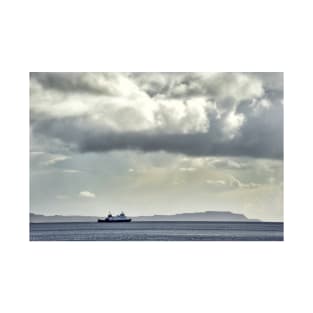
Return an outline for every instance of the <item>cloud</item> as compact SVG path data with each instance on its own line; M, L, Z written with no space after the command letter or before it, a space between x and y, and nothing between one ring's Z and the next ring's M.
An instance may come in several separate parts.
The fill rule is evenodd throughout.
M238 169L247 168L248 166L247 164L233 160L229 159L213 159L208 161L209 165L215 168L234 169Z
M73 174L80 173L80 171L78 170L70 169L66 169L62 171L65 173L68 173Z
M197 156L244 156L262 158L283 159L283 96L282 73L270 73L33 73L31 77L31 125L32 133L37 141L57 140L71 149L81 152L104 152L114 150L139 150L144 152L161 151Z
M239 189L246 188L250 189L259 187L260 185L261 184L251 183L246 183L248 184L243 183L238 179L231 175L229 175L223 179L214 179L216 180L208 179L205 182L205 183L212 186L220 187L224 187L225 191L227 189Z
M88 191L81 191L79 194L80 197L87 198L94 198L97 196L93 193Z
M36 156L34 157L38 156L41 156L45 154L44 152L40 151L30 151L31 156Z
M51 156L49 160L45 161L44 164L50 166L48 165L53 165L57 163L65 160L70 159L70 157L69 156L61 155L54 155L56 156Z
M162 152L144 153L133 151L116 151L107 153L89 153L85 154L73 153L72 159L56 168L46 167L31 167L31 209L46 214L86 214L86 209L94 210L93 215L101 214L101 208L104 202L111 208L126 207L131 215L157 214L188 211L225 210L231 209L259 218L276 213L278 209L282 212L282 189L280 185L283 179L283 162L279 160L258 159L250 158L208 157L191 157L180 154ZM88 191L96 194L96 198L84 198L78 195L80 191ZM66 174L62 172L66 169L82 169L81 174ZM57 199L56 195L70 195L69 199ZM247 202L252 203L253 207L244 209L243 205ZM194 168L195 170L180 170L180 168ZM216 166L209 165L214 159ZM230 175L237 179L237 183L232 179ZM105 194L96 190L106 190ZM127 171L134 168L134 172Z
M211 180L209 179L205 181L207 183L205 184L220 186L220 185L225 186L226 184L227 183L223 180Z
M248 75L244 73L200 73L134 73L132 76L141 88L153 97L177 98L181 99L192 98L200 96L204 96L208 98L213 98L220 100L231 97L237 100L244 100L262 96L264 92L262 81L258 76Z
M256 188L260 186L259 184L253 183L251 182L246 184L241 182L240 180L231 175L228 178L228 182L229 186L236 188L247 188L251 189L252 188Z
M117 78L115 74L105 73L44 73L40 72L38 73L31 73L30 76L31 81L35 84L39 84L43 88L52 90L59 91L66 93L82 93L101 94L116 95L116 89L114 88L114 84Z
M195 168L191 167L180 167L179 170L185 172L192 172L196 170Z
M56 136L71 144L75 144L79 152L102 152L114 150L138 150L146 152L161 151L165 151L173 153L181 153L192 156L246 156L262 158L282 159L283 155L282 143L279 134L275 133L271 137L264 134L255 134L255 136L247 134L246 138L238 137L234 139L220 141L209 133L179 134L156 134L143 132L109 133L95 129L92 131L79 126L72 123L67 132L63 132L56 126L60 121L37 123L37 131L43 134L48 131L50 136ZM53 129L51 129L49 123L53 123Z

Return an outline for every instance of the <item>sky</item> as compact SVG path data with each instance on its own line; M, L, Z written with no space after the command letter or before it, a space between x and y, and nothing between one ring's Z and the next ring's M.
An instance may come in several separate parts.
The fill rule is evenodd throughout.
M30 73L30 209L33 213L49 215L106 215L109 209L114 215L123 210L128 215L176 214L184 212L229 211L264 220L283 220L283 73L67 73Z

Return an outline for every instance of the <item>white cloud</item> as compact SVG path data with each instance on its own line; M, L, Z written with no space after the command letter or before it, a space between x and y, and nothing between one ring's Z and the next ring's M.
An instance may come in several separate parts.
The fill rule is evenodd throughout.
M220 185L225 186L226 184L227 183L223 180L211 180L209 179L205 181L206 183L210 185L213 185L222 186Z
M79 194L80 197L89 198L94 198L97 196L93 193L88 191L81 191Z
M49 158L49 160L45 161L44 164L47 165L53 165L57 163L65 160L70 159L70 157L69 156L61 155L54 155Z
M243 183L238 179L231 175L229 175L228 180L229 187L230 186L236 188L256 188L260 186L260 184L252 183L254 182L247 183Z
M243 124L245 120L245 118L244 114L237 114L233 111L232 111L227 114L225 120L224 118L224 123L223 130L227 138L232 139L234 138Z
M180 171L187 172L191 172L195 171L195 168L191 167L183 167L179 168Z
M208 110L212 107L212 102L206 99L206 89L212 90L216 99L222 99L232 97L237 100L241 100L254 96L258 96L261 92L255 85L259 86L260 82L256 79L242 74L234 73L227 75L219 73L193 73L168 75L159 73L147 73L139 86L129 76L117 73L75 73L68 73L64 74L52 73L46 74L42 73L35 75L31 82L31 86L41 83L43 88L32 94L31 108L33 113L42 116L58 118L81 117L87 127L95 126L110 131L132 131L147 130L165 133L183 133L204 132L208 130L209 124ZM151 98L147 92L147 84L152 86L151 88L168 86L173 89L175 93L184 91L186 95L191 92L192 97L177 99L165 97ZM225 129L239 129L245 117L230 111L225 119ZM188 83L188 88L179 82L187 79L194 79ZM80 90L91 93L76 93ZM67 94L65 98L64 94L65 90Z
M109 132L148 131L156 133L183 133L204 132L208 129L209 121L206 112L209 105L204 98L193 99L186 102L180 100L172 99L160 100L151 98L142 91L138 91L138 87L131 83L130 84L134 89L134 93L133 97L129 98L119 95L114 97L110 96L94 95L85 95L69 94L67 97L51 96L49 90L43 90L42 94L49 93L48 99L42 100L43 95L39 96L33 95L31 108L34 116L39 116L44 119L57 118L76 119L83 124L83 128L88 129L96 129Z
M164 97L169 98L186 98L195 97L199 95L205 95L209 97L213 97L219 100L231 97L239 101L262 96L264 92L264 90L261 77L250 75L246 73L203 73L199 72L197 73L136 73L131 76L143 90L145 90L149 95L160 98Z
M263 98L259 100L255 99L253 99L249 106L250 106L252 111L251 113L255 116L255 115L259 115L263 112L268 110L271 108L272 104L270 100L266 98Z
M30 151L31 155L34 156L38 156L46 154L44 153L46 152L38 151Z
M248 165L242 162L240 162L230 159L224 159L214 158L208 160L208 165L211 167L218 168L233 169L237 169L246 168Z
M204 182L207 184L213 186L223 186L228 189L239 189L246 188L250 189L259 187L260 185L261 184L251 183L246 183L248 184L243 183L238 179L231 175L224 175L226 174L222 175L226 178L222 179L208 179Z
M70 169L66 169L62 171L65 173L70 173L71 174L80 173L80 171L78 170Z
M158 107L155 113L155 119L156 127L160 132L175 133L195 133L200 132L202 133L207 131L209 127L209 120L207 112L209 107L209 103L203 98L198 98L194 99L185 101L173 99L169 100L162 100L158 102Z

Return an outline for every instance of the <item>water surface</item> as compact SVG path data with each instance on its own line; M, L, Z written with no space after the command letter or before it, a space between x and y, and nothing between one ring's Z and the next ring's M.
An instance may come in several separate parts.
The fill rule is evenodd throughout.
M76 222L71 223L30 223L30 240L33 241L279 241L283 240L283 223L275 222L177 222L141 222L119 223Z

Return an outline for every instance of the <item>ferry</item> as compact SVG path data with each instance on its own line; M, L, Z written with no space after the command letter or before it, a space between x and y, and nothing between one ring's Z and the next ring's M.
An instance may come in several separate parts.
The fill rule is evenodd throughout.
M119 215L113 216L110 212L106 218L102 218L98 219L98 222L102 223L106 223L123 222L131 222L131 218L128 218L122 211Z

